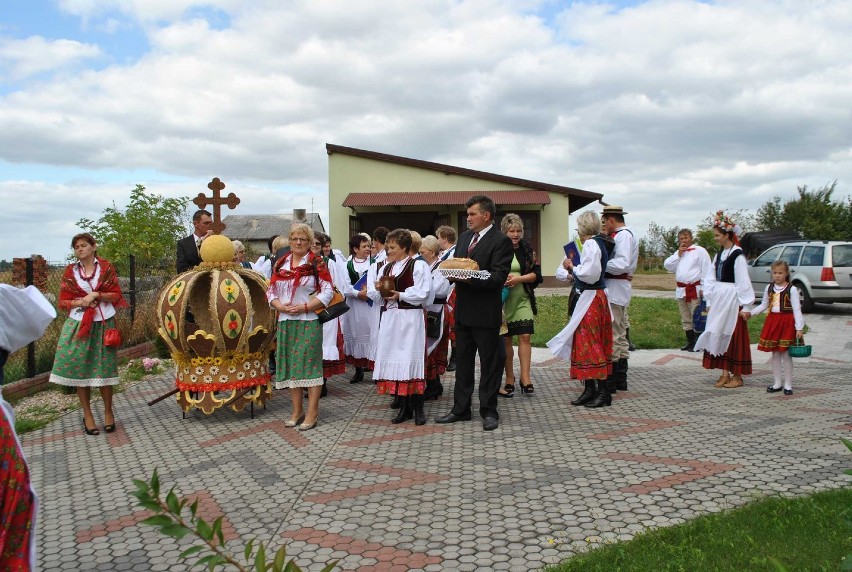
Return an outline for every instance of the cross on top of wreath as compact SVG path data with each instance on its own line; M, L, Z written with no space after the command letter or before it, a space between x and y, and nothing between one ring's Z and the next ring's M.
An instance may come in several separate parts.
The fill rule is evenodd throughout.
M221 206L224 205L233 210L240 203L240 199L232 192L223 198L220 193L226 186L217 176L206 186L212 191L213 197L211 198L201 193L191 201L196 204L199 209L203 209L208 205L212 205L213 215L213 222L210 229L216 234L220 234L226 227L221 221Z

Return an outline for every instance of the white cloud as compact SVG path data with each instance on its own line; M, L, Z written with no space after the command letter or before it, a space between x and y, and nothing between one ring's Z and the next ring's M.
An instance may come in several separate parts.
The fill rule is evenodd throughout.
M65 39L49 40L39 36L32 36L24 39L0 38L0 79L12 80L16 81L39 74L63 69L67 70L79 62L101 56L102 52L98 46Z
M288 184L309 187L325 197L327 162L323 144L330 142L550 182L604 193L606 202L622 204L631 212L630 224L642 230L651 219L667 226L695 223L713 209L756 208L773 195L794 196L796 184L819 186L837 178L842 195L852 175L849 105L852 94L852 7L843 0L809 3L748 1L707 3L684 0L657 0L619 10L599 4L572 3L553 19L553 28L531 13L536 3L492 0L423 0L393 3L374 0L352 3L341 0L278 2L63 0L62 9L83 18L128 17L147 29L150 52L131 64L61 76L0 96L0 158L13 162L70 165L97 170L145 169L204 182L212 175L269 186ZM226 10L230 25L220 30L192 8Z

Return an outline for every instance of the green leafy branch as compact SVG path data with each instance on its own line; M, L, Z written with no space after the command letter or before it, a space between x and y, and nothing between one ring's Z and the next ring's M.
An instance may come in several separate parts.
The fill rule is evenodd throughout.
M204 545L195 545L179 554L182 560L206 551L211 552L201 556L193 566L202 565L212 572L219 566L232 567L241 572L302 572L301 568L296 564L294 559L287 561L286 547L282 546L267 560L267 546L263 543L255 543L256 538L249 540L245 545L243 553L245 563L240 563L235 556L224 549L225 541L222 525L223 517L218 517L210 524L197 514L199 504L197 498L189 507L189 515L185 518L184 511L187 507L188 500L179 498L172 487L162 499L160 492L160 482L156 468L149 482L137 479L132 480L137 490L132 493L138 500L138 505L151 511L153 515L142 521L142 524L157 527L162 534L180 540L191 533L203 541ZM335 568L337 560L325 566L322 572L329 572Z

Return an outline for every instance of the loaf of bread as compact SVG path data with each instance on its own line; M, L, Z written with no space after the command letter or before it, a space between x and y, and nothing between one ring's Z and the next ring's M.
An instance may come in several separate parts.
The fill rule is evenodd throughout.
M465 270L478 271L479 267L477 262L469 258L450 258L440 263L439 269L450 270Z

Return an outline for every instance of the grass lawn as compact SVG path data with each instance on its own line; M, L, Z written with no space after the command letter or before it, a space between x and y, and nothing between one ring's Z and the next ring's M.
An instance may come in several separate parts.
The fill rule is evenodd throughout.
M547 572L629 571L633 572L690 571L767 571L840 570L843 558L852 552L852 529L844 520L843 512L852 508L852 488L825 491L795 499L771 497L760 500L740 508L697 518L681 525L649 531L639 535L629 542L614 544L572 558L559 565L547 568Z
M631 325L630 336L637 349L661 349L680 348L685 342L675 299L633 297L628 311ZM532 346L544 348L546 343L567 324L567 296L542 296L537 298L538 312L535 323L535 333L532 337ZM748 324L752 343L757 343L765 318L765 313L748 320Z

